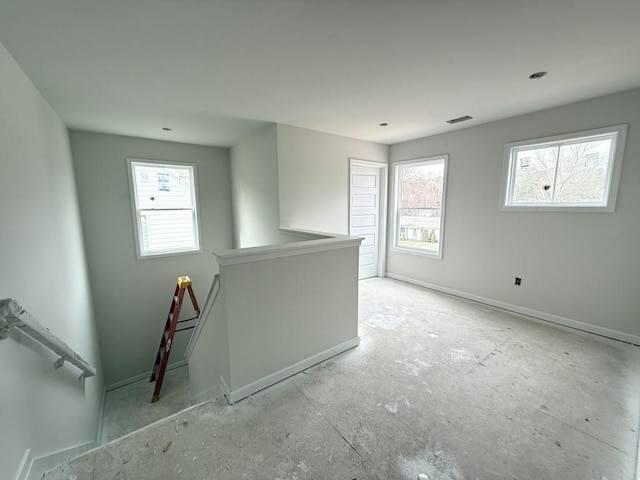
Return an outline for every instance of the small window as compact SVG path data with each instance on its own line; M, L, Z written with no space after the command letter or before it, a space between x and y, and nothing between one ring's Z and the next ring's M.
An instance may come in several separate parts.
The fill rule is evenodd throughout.
M505 150L505 177L501 204L501 208L507 210L603 211L614 211L622 160L622 155L626 134L626 125L624 125L570 134L507 144Z
M196 167L192 164L171 164L162 162L133 159L127 159L129 170L136 238L136 246L138 258L200 251L199 230L196 200Z
M430 158L413 160L405 162L396 163L395 167L396 191L394 248L412 253L417 253L442 258L443 229L447 162L447 155Z

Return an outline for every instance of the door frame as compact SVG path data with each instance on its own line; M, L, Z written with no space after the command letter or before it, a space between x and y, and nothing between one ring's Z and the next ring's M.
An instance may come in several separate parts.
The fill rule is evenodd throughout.
M386 277L386 256L387 234L387 215L388 193L388 164L382 162L349 158L348 190L349 194L348 209L348 231L351 236L351 218L352 202L351 181L352 167L356 166L374 168L378 168L380 171L379 200L378 225L378 266L377 277Z

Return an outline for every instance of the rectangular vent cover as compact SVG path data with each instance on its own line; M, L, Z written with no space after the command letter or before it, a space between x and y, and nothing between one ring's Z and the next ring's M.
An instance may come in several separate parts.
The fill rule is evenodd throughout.
M445 121L447 122L445 123L454 124L455 124L473 119L474 118L468 115L466 115L460 117Z

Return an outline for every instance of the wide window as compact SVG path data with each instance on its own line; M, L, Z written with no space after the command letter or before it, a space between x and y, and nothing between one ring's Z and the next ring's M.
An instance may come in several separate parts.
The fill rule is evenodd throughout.
M395 163L395 191L396 195L395 210L395 231L394 248L413 253L418 253L442 258L443 228L447 162L447 156L436 157Z
M597 211L614 211L626 129L626 125L607 128L507 144L505 151L505 167L506 173L503 187L502 208L507 209L531 210L552 209L556 210Z
M196 169L194 164L175 164L135 159L128 159L136 237L137 254L139 258L162 255L200 251L198 220L196 200Z

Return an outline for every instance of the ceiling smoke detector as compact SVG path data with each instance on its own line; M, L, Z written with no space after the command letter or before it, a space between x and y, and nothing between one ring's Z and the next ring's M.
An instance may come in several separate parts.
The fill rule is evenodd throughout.
M540 71L538 72L532 73L528 78L533 80L534 79L539 79L547 75L549 73L545 71Z
M459 123L473 119L474 118L468 115L466 115L457 118L451 119L446 121L446 123L451 124L455 124Z

